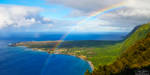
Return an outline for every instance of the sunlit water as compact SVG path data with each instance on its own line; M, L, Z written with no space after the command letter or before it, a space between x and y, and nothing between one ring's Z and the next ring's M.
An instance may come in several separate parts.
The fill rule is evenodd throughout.
M30 49L23 47L10 47L6 46L9 44L5 41L0 41L0 75L84 75L84 73L87 69L91 70L91 69L88 63L85 61L73 56L63 55L47 54L49 53L43 52L33 51Z

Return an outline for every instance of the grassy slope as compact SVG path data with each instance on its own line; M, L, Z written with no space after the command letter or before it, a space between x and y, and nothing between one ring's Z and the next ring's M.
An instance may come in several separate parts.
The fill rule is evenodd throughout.
M127 48L127 50L123 52L121 56L112 64L103 66L99 66L99 68L93 71L92 75L134 75L135 71L138 69L142 69L144 68L146 70L150 70L150 55L149 57L150 51L150 32L145 38L141 40L134 43L134 45L130 46L132 47ZM87 75L91 75L89 74L87 73Z
M150 30L150 23L146 24L145 24L139 27L138 26L138 30L137 28L136 31L127 38L122 44L122 49L124 50L133 44L138 40L145 38L148 32L149 34Z
M88 57L88 60L92 61L92 62L96 68L97 67L100 65L103 65L110 64L114 62L118 56L120 56L121 53L136 42L137 41L146 37L147 33L149 33L150 31L150 25L149 23L147 24L142 25L139 27L133 32L132 33L127 39L120 43L116 43L118 44L103 47L97 48L96 48L92 51L97 54L93 55L95 56Z

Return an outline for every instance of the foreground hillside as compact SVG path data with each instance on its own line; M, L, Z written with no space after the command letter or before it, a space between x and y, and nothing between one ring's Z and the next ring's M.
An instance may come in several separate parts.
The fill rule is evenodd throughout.
M129 34L127 39L124 39L126 40L122 42L122 49L125 50L132 45L138 40L140 40L146 37L147 35L150 31L150 23L147 24L146 24L139 26L135 27L135 29L132 29L134 30L130 33Z
M93 74L85 73L88 75L134 75L136 70L143 69L144 69L145 73L147 70L147 73L150 69L150 54L149 56L150 52L150 32L145 38L139 41L138 41L133 45L131 47L127 48L127 50L122 53L120 57L118 57L118 59L113 63L109 65L106 65L100 66L91 73Z
M103 47L98 47L93 50L94 53L95 51L95 55L88 58L88 60L92 61L92 62L94 65L96 69L99 65L107 65L113 63L122 53L123 52L129 47L133 45L137 41L145 38L150 31L150 23L146 23L148 24L144 24L134 28L132 32L131 30L131 34L130 32L126 39L121 42L114 44L116 45L111 45ZM87 51L86 49L85 53Z

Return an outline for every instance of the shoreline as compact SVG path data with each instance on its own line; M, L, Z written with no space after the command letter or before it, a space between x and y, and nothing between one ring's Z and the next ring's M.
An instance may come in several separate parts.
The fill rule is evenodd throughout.
M86 60L90 66L93 72L94 69L94 66L91 61Z
M66 54L62 54L65 55L74 56L82 60L86 61L89 65L91 67L92 71L94 70L94 66L91 61L85 59L78 56Z
M33 51L43 52L47 52L49 54L64 55L73 56L82 60L86 61L89 65L92 71L94 70L94 66L91 61L87 61L89 60L83 58L79 56L66 54L56 53L50 53L46 51L41 49L30 48L26 46L15 46L18 47L25 47L31 49Z

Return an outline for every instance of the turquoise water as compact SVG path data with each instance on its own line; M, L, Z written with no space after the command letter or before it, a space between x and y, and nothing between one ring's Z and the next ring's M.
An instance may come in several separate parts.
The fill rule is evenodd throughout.
M91 70L91 69L88 63L85 61L73 56L63 55L47 54L49 53L43 52L33 51L30 49L23 47L7 47L8 43L3 41L3 43L1 40L0 45L0 75L84 75L84 73L87 69Z

